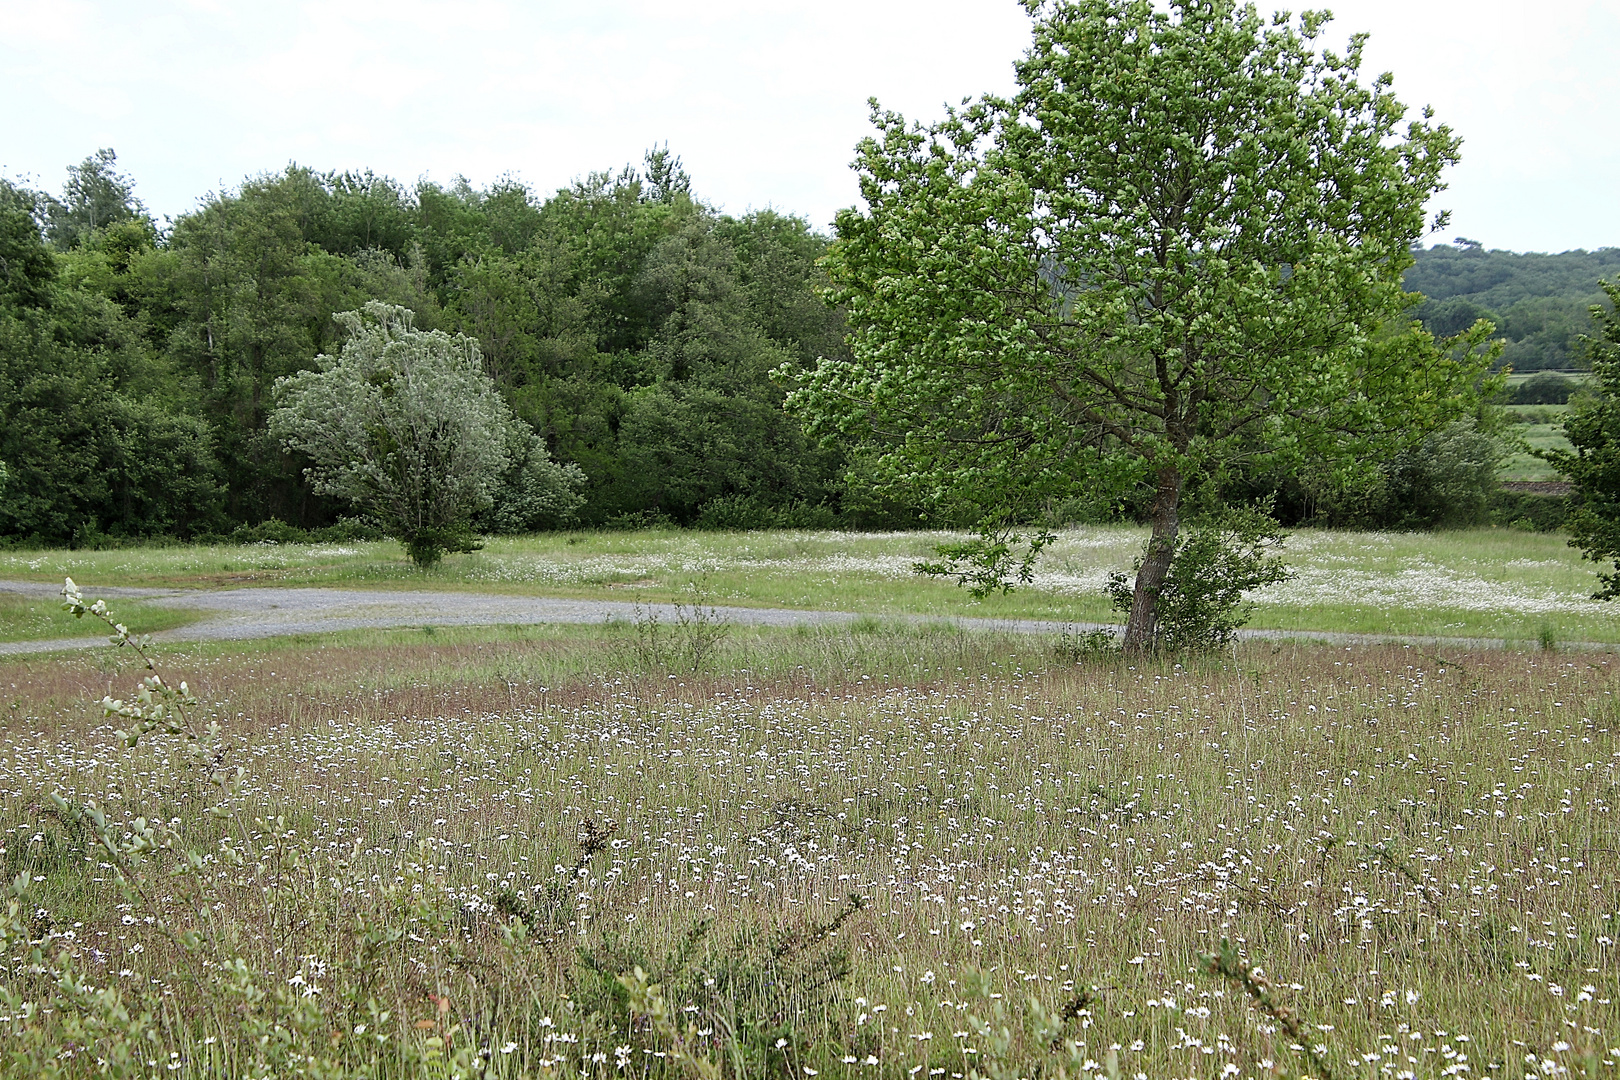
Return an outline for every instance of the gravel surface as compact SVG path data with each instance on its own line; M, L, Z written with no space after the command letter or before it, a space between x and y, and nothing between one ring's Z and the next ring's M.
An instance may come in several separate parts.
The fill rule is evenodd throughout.
M85 590L85 598L135 598L156 605L198 612L203 617L189 625L152 634L154 641L223 641L358 629L464 625L591 624L630 622L654 613L661 622L675 622L683 613L674 605L601 600L503 596L478 593L270 587L211 590L104 587ZM1420 637L1244 629L1242 638L1269 640L1310 640L1341 644L1389 643L1467 648L1497 648L1505 644L1497 639ZM732 624L772 626L844 625L863 617L849 612L718 606L703 609ZM1094 630L1101 624L974 618L884 617L919 623L946 623L964 630L1046 634ZM81 638L0 642L0 655L81 649L107 645L106 637L92 635ZM0 581L0 591L42 599L60 598L60 586L31 582ZM1561 643L1561 647L1611 649L1608 645Z

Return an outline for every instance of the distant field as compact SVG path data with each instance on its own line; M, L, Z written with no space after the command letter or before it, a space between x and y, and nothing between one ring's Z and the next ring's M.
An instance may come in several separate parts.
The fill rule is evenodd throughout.
M1515 387L1544 372L1540 371L1526 372L1515 372L1508 373L1506 380L1507 387ZM1591 378L1591 373L1583 371L1558 371L1553 373L1566 377L1578 383L1586 381Z
M163 547L98 551L0 552L0 577L56 583L72 575L88 592L104 586L245 587L260 584L459 589L525 595L709 602L747 606L842 610L875 615L974 616L1080 621L1116 620L1100 589L1110 571L1129 571L1147 535L1132 526L1067 529L1041 562L1033 587L975 602L951 582L918 578L910 568L950 534L918 532L868 534L797 531L714 533L669 530L564 533L491 540L483 552L449 558L433 572L415 571L395 543ZM1286 556L1299 572L1294 581L1257 593L1252 626L1290 630L1480 637L1535 642L1546 632L1559 640L1620 641L1620 612L1587 598L1597 588L1592 567L1559 536L1493 528L1417 535L1300 529L1289 539ZM5 613L12 636L24 612Z
M1510 433L1522 436L1531 450L1568 450L1572 448L1563 431L1563 419L1568 411L1568 405L1536 405L1532 406L1508 406L1509 413L1537 417L1538 422L1515 425L1509 428ZM1498 474L1500 479L1508 481L1542 481L1563 479L1551 465L1526 450L1516 452L1504 462ZM1507 380L1510 389L1542 372L1511 373ZM1583 372L1558 372L1579 384L1590 379L1590 374Z
M1528 450L1518 450L1505 461L1498 472L1499 479L1513 481L1537 481L1562 479L1561 474L1549 463L1535 456ZM1562 419L1552 423L1518 424L1508 430L1522 437L1532 450L1570 450L1571 446L1564 432ZM1536 410L1565 411L1561 406L1536 406Z

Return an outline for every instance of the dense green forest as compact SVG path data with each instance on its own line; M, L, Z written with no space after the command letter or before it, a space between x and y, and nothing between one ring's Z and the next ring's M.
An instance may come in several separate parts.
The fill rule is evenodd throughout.
M303 461L267 433L275 382L342 344L334 314L378 299L412 309L419 327L465 333L480 342L487 371L516 415L538 431L557 460L578 465L587 479L580 524L915 525L922 508L874 503L858 481L859 463L809 441L781 407L783 389L772 370L845 352L843 313L823 302L820 260L831 241L800 218L769 210L727 216L700 201L678 159L659 149L638 168L591 174L544 199L517 182L403 185L371 174L324 174L298 167L249 179L160 227L107 150L72 167L58 195L0 180L0 460L6 468L0 535L12 543L92 545L137 536L275 536L277 528L364 530L341 517L344 507L310 493ZM1504 360L1521 369L1574 367L1600 277L1620 277L1620 250L1525 256L1464 245L1420 251L1406 281L1429 298L1416 312L1437 335L1453 332L1482 315L1496 320L1510 342ZM1469 430L1388 463L1380 484L1348 493L1304 476L1230 478L1228 495L1275 494L1285 519L1408 525L1440 524L1461 505L1482 513L1479 493L1459 501L1455 486L1488 480L1493 460L1481 434ZM1132 507L1071 504L1048 508L1055 521L1132 512Z
M1595 332L1589 309L1606 301L1598 281L1620 279L1620 247L1547 254L1487 250L1478 243L1460 239L1457 244L1414 251L1416 262L1405 274L1406 288L1427 298L1415 313L1437 337L1455 333L1483 317L1491 320L1507 343L1499 362L1518 371L1571 370L1584 366L1580 337Z
M464 332L480 342L488 372L517 414L542 434L556 458L580 465L588 480L582 523L710 517L735 524L831 520L845 463L837 453L808 445L768 372L843 349L841 315L820 301L818 261L828 242L801 219L767 210L736 217L719 214L694 197L678 159L658 150L637 170L592 174L543 201L517 183L403 186L371 174L320 174L298 167L249 180L159 229L108 150L72 168L60 197L5 184L0 195L0 456L11 472L0 516L0 534L27 542L92 543L101 535L215 535L272 518L303 529L332 525L341 508L312 496L302 477L308 463L282 451L266 432L274 381L338 350L340 330L332 315L377 298L413 309L418 327Z

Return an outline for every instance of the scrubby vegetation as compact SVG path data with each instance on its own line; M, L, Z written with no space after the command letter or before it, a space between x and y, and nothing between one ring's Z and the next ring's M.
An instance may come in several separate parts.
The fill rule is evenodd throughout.
M652 154L641 169L592 175L548 198L514 185L407 188L375 175L321 175L299 168L246 180L160 231L107 151L74 166L59 196L0 183L0 461L7 463L0 537L11 543L103 546L141 538L365 537L379 530L305 484L306 457L285 452L268 430L275 379L313 368L317 354L338 352L344 329L331 315L379 300L408 307L420 329L465 333L478 342L488 374L514 414L541 435L550 454L585 473L582 524L693 524L715 528L892 526L973 521L973 513L877 498L841 447L815 448L782 410L772 368L844 354L842 313L818 296L828 240L799 219L767 211L733 219L706 208L669 154ZM1467 326L1451 307L1472 303L1466 314L1496 316L1516 370L1573 366L1608 255L1521 256L1463 248L1419 251L1404 284L1431 297L1417 313L1437 335ZM1414 528L1489 521L1494 477L1452 499L1462 445L1453 434L1384 463L1380 480L1347 487L1313 469L1241 470L1221 482L1222 496L1241 503L1269 492L1283 521ZM1546 293L1571 310L1547 364L1520 357L1526 340L1503 315ZM1141 518L1152 492L1053 498L1038 512L1059 523ZM1484 415L1473 422L1481 436L1511 450L1516 430ZM1551 467L1522 454L1510 465L1515 478L1552 478ZM1567 390L1552 375L1515 391L1551 401ZM1529 429L1532 445L1564 446L1560 431ZM512 515L491 514L481 528L504 529Z
M479 344L486 373L517 418L543 436L549 453L587 476L582 522L659 519L690 523L718 499L710 515L750 514L761 522L838 500L841 456L811 446L783 411L770 369L842 350L842 319L816 295L826 240L802 219L766 211L728 218L696 199L677 158L655 151L640 168L592 175L546 198L512 182L482 190L425 183L411 189L374 175L329 175L294 166L215 195L160 231L108 151L75 165L59 198L0 181L0 451L9 472L0 535L14 542L95 545L110 537L223 535L275 519L300 530L333 526L346 506L306 485L307 456L287 450L268 430L275 380L314 368L317 354L338 354L346 330L332 316L376 300L406 307L420 330L464 333ZM858 512L881 519L904 511L877 505Z
M704 203L668 147L553 193L287 169L247 179L160 228L108 149L84 160L56 194L0 182L0 576L172 586L409 585L420 611L494 603L432 589L622 598L606 626L356 631L218 646L159 646L139 635L192 617L170 596L106 607L66 580L64 612L40 612L38 585L13 585L0 609L0 654L72 631L111 634L111 649L0 664L0 1074L34 1077L1064 1080L1179 1077L1609 1076L1620 1070L1617 677L1616 573L1594 576L1551 530L1566 526L1589 559L1620 559L1620 347L1618 250L1539 255L1417 245L1461 136L1358 72L1365 40L1318 52L1325 12L1269 20L1233 2L1027 1L1035 32L1012 98L986 96L925 127L873 106L878 135L858 148L864 207L842 211L833 238L775 210L729 216ZM730 604L846 610L815 625L755 628ZM1280 640L1240 637L1251 613ZM1083 624L1121 614L1126 634Z

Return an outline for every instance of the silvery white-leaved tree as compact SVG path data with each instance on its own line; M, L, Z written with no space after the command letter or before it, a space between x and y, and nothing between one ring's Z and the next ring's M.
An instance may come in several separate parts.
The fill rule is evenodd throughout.
M1125 647L1148 648L1155 639L1155 605L1176 550L1182 496L1189 484L1254 456L1354 464L1379 461L1465 412L1483 369L1488 322L1440 344L1404 315L1416 301L1400 284L1444 168L1458 159L1459 139L1425 115L1408 123L1386 76L1359 82L1360 36L1342 56L1316 47L1325 14L1267 20L1230 0L1025 0L1035 31L1011 98L988 96L926 129L873 105L877 135L862 142L856 164L865 206L840 212L829 268L833 300L847 307L852 359L826 359L799 380L788 402L821 438L862 449L868 477L910 494L991 506L1139 485L1152 490L1152 535L1136 576Z
M583 476L577 466L556 464L532 429L514 417L483 369L478 344L467 336L417 330L409 309L373 301L363 309L334 315L349 333L340 355L316 357L318 368L277 380L270 430L285 448L307 455L313 463L305 472L315 492L346 500L400 539L418 566L431 566L447 552L474 550L472 527L476 515L491 511L500 524L521 528L542 516L565 517L578 505Z

